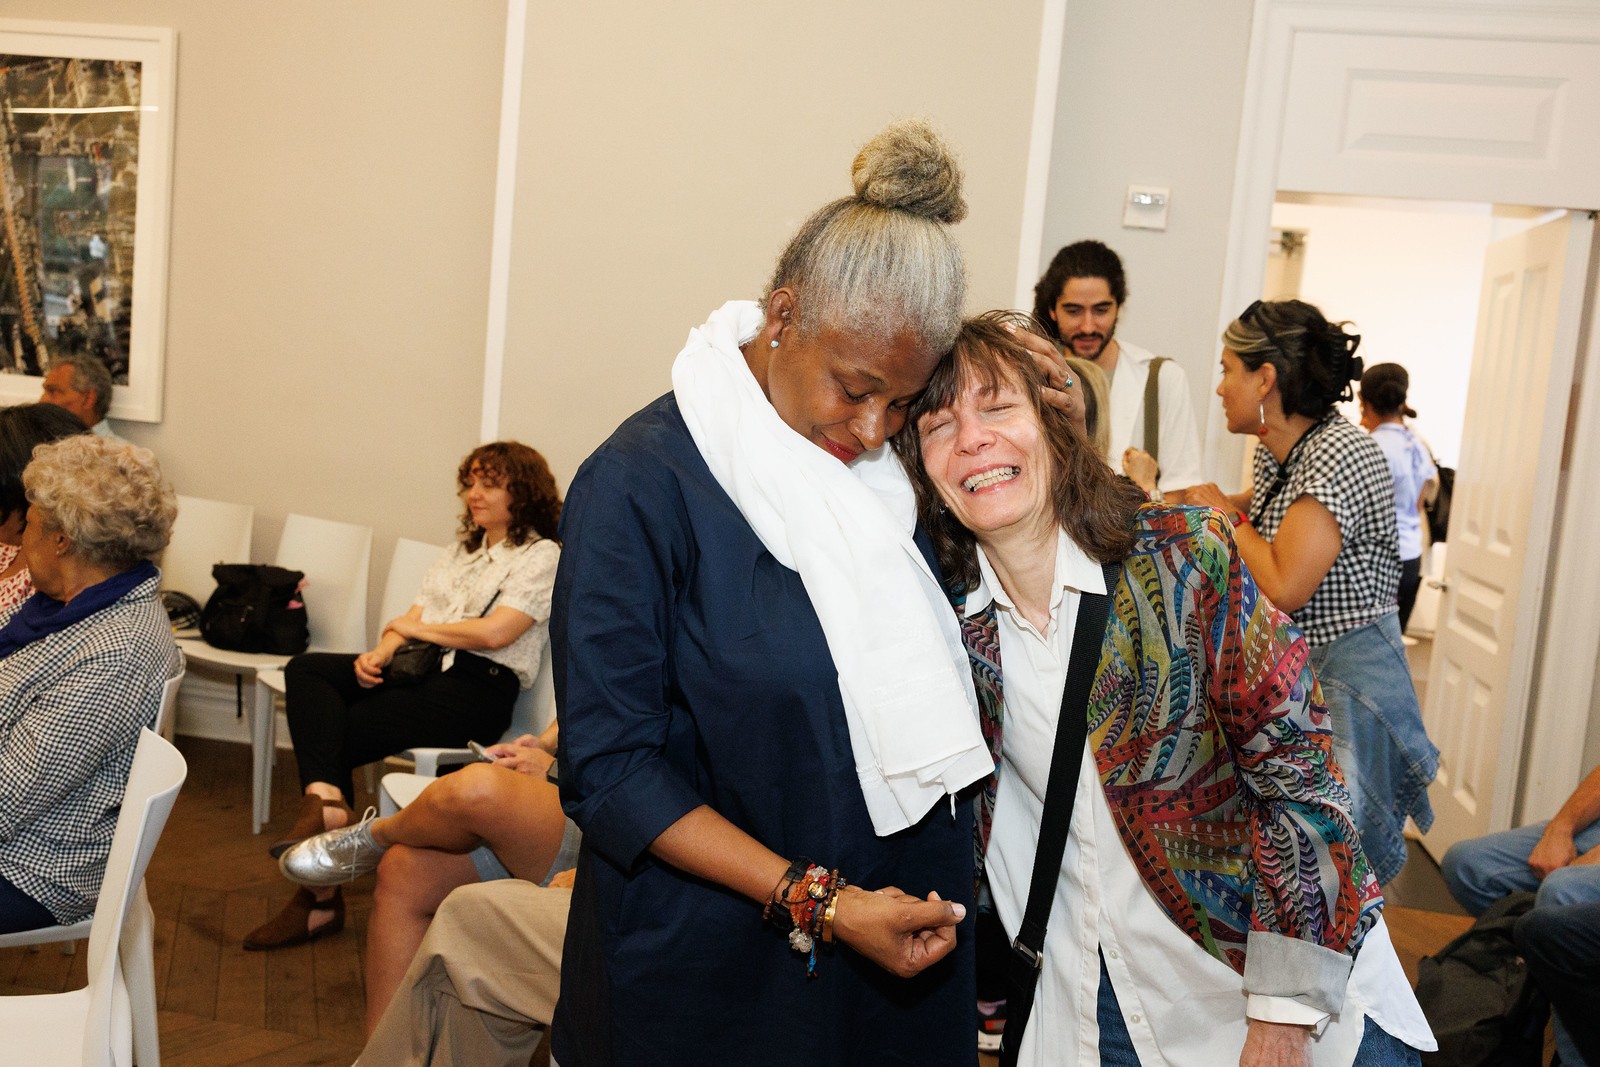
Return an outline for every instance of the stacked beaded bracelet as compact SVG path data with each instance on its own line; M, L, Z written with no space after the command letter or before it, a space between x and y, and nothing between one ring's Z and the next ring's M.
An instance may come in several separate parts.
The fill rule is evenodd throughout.
M816 945L819 941L831 943L837 894L847 884L836 868L831 871L802 858L793 861L762 911L765 921L781 932L787 933L791 949L809 955L807 971L809 977L816 977Z

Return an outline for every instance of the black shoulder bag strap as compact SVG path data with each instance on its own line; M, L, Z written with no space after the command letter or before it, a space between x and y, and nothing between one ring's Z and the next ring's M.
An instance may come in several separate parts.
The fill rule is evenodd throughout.
M1023 922L1008 959L1006 1019L1000 1056L1001 1067L1015 1067L1043 962L1042 949L1069 832L1087 732L1088 699L1098 667L1111 601L1120 572L1120 563L1103 564L1107 595L1081 594L1041 820L1040 835Z

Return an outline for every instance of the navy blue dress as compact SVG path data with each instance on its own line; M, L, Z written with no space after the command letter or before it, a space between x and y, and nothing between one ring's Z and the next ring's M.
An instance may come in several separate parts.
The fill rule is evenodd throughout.
M562 721L562 799L568 813L584 832L553 1029L554 1058L565 1067L659 1063L932 1065L975 1063L971 805L939 804L917 826L883 839L874 834L857 782L835 668L801 579L769 555L703 463L670 393L631 417L580 468L566 500L551 625L556 686ZM924 898L930 890L969 906L952 955L912 980L896 978L843 946L819 947L818 978L807 980L804 959L760 920L760 905L653 859L647 847L669 824L705 804L785 858L807 855L869 890L891 885Z

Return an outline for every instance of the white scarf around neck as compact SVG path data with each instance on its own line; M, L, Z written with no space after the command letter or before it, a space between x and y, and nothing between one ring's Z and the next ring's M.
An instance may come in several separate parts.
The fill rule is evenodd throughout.
M756 335L766 320L758 303L731 300L692 331L671 373L678 406L703 459L772 557L800 575L824 632L837 672L858 778L877 835L886 835L916 824L937 801L992 773L994 765L981 734L972 683L954 612L914 541L915 512L913 487L888 444L846 466L785 424L759 388L738 346Z

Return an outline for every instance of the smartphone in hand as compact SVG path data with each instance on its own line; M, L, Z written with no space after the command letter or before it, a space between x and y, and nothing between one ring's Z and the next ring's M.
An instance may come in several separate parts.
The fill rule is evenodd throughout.
M487 751L486 747L478 742L469 740L467 744L469 748L480 761L492 763L497 762L497 757L491 754Z

